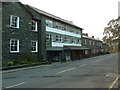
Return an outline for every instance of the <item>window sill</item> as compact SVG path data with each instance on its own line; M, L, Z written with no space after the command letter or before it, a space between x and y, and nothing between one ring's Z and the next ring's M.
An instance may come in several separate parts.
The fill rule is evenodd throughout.
M10 53L19 53L19 51L10 51Z
M14 27L10 26L10 28L18 29L20 27Z
M39 51L30 51L33 53L37 53Z
M33 32L37 32L39 31L31 30Z

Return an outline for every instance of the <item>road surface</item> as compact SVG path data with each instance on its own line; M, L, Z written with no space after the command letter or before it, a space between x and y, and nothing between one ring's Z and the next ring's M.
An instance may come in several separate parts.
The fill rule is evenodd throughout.
M74 61L68 61L64 63L60 63L60 62L47 65L37 66L36 68L27 70L24 69L20 71L11 72L3 73L2 76L2 88L111 88L118 88L118 79L117 81L116 78L117 78L118 74L118 54L107 54L109 55L104 55L90 58ZM115 84L113 86L113 84L115 80L116 80Z

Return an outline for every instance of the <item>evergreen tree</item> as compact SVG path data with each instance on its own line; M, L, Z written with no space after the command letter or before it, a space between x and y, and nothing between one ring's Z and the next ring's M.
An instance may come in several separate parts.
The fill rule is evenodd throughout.
M103 41L108 44L110 50L113 51L120 51L120 17L116 18L118 19L114 19L109 22L107 26L107 27L104 28L104 32L103 35L104 33Z

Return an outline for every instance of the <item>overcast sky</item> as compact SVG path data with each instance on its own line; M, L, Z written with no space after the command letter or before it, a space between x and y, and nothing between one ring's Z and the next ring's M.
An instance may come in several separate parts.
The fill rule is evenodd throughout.
M118 4L119 0L18 0L20 1L24 4L27 4L35 7L39 9L47 12L64 19L71 21L78 26L84 29L83 31L84 33L88 33L90 37L91 36L93 35L97 38L100 38L100 40L103 36L104 27L106 27L108 23L111 19L116 19L118 16Z

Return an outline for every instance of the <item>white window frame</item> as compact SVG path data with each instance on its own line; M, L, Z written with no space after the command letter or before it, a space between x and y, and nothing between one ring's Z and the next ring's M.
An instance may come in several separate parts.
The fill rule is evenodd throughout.
M52 41L52 34L51 33L47 33L46 36L46 41Z
M85 50L85 55L89 54L88 53L88 50Z
M91 39L90 41L89 39L89 45L93 44L92 43Z
M10 27L15 28L19 28L19 17L17 16L10 15ZM14 20L14 18L17 18L17 21ZM17 26L15 26L15 23L17 23Z
M95 41L93 41L93 45L95 45Z
M85 39L84 38L85 44L86 45L87 44L87 40Z
M31 50L32 48L33 47L37 48L36 49L36 51L32 51L32 49L31 52L38 52L38 41L34 40L32 40L31 42ZM37 46L32 46L32 42L35 42L37 44L35 45Z
M74 43L74 38L72 36L70 43Z
M77 39L77 44L81 44L82 40L81 42L81 39Z
M31 20L31 31L37 32L38 30L38 25L37 21L33 20ZM32 27L35 27L35 30L32 30ZM35 24L32 24L33 23Z
M10 52L13 53L19 53L19 40L16 39L10 39ZM14 46L16 45L12 45L12 40L16 41L17 40L17 51L13 51L12 52L11 47Z
M102 46L102 43L100 42L99 41L99 46L103 47Z
M61 23L58 23L58 29L61 29Z
M77 38L74 38L74 43L77 44Z
M54 28L53 27L53 21L52 20L46 19L46 26Z
M67 36L64 37L64 42L66 43L70 43L70 38ZM74 41L73 40L73 42L74 42Z
M56 42L62 42L63 40L62 41L62 36L60 35L56 35Z
M49 20L46 20L46 26L49 26Z

